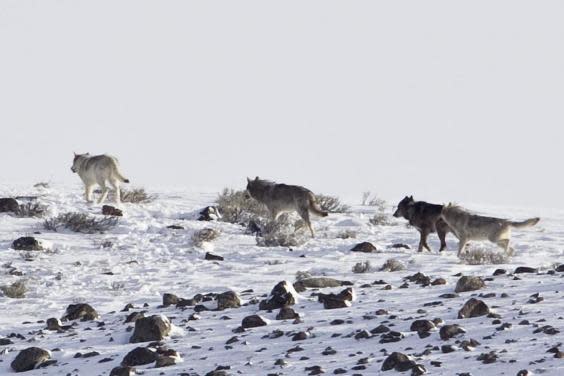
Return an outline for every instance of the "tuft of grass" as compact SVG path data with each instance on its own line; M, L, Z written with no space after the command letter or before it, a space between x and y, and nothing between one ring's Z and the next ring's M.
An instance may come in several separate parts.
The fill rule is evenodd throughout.
M339 233L338 233L336 237L340 239L353 239L357 237L357 232L352 230L346 230Z
M511 258L511 254L507 254L502 251L496 251L488 249L482 248L472 248L466 252L461 255L460 259L467 264L472 265L505 264L509 262Z
M405 265L400 261L396 259L392 258L390 258L384 263L380 269L380 271L394 272L397 271L405 270Z
M308 279L312 277L311 273L307 271L302 271L298 270L295 274L295 279L296 281L300 281L306 279Z
M147 193L144 188L135 188L133 189L121 189L121 201L125 203L147 203L155 200L157 195L149 194Z
M34 188L42 188L46 189L50 187L50 184L47 182L39 182L33 185Z
M24 298L27 291L28 291L27 286L25 280L19 280L9 285L4 285L0 286L0 290L4 296L11 298L18 299Z
M264 222L263 218L269 218L269 213L266 207L256 200L249 197L244 190L234 190L226 187L218 196L216 200L216 205L219 211L222 216L221 221L237 224L247 225L252 221L258 224Z
M25 204L20 204L17 211L14 213L18 217L25 218L40 217L44 216L47 207L38 203L29 202Z
M44 220L44 228L48 230L57 232L61 228L65 228L75 232L91 234L104 232L115 226L118 222L118 218L113 216L95 217L84 213L72 212L66 212L55 217Z
M356 263L352 268L352 272L355 273L366 273L370 271L371 271L372 267L371 266L370 261L366 260L368 261L360 262Z
M210 242L216 239L220 236L220 231L210 228L204 228L193 233L192 237L192 241L195 246L200 247L202 246L204 242Z
M321 209L330 213L346 213L350 212L351 208L350 206L343 203L338 197L329 195L317 194L315 196L317 202Z

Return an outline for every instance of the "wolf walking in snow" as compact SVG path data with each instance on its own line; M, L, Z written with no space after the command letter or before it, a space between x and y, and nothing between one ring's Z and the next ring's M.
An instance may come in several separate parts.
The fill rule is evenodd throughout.
M422 252L424 248L431 252L431 250L427 243L427 236L431 233L437 232L440 242L440 247L439 251L446 249L446 235L451 231L449 227L441 218L441 212L444 206L429 203L422 201L415 201L413 196L405 196L399 203L393 216L397 218L402 217L408 220L410 225L416 228L420 233L420 239L418 251Z
M129 180L122 175L118 168L118 162L116 158L108 155L100 155L92 156L88 153L84 154L78 154L74 153L74 159L71 169L73 173L77 173L85 185L85 198L87 202L92 202L92 190L97 183L102 189L102 193L98 201L99 204L105 200L109 191L107 184L108 182L115 191L115 200L118 205L120 202L120 182L129 183Z
M313 192L303 187L293 185L279 184L266 180L262 180L257 176L254 180L247 178L247 191L250 196L265 205L268 209L271 215L272 220L276 220L281 213L288 212L297 212L307 225L313 238L315 235L310 220L310 212L321 217L325 217L329 214L320 208Z
M476 215L469 212L456 205L450 204L443 207L441 214L441 218L445 221L454 233L459 238L459 245L458 256L460 256L464 250L466 243L473 240L488 240L496 244L503 249L508 254L512 253L513 249L509 246L512 228L520 229L534 226L539 222L540 218L533 218L518 222L498 218Z

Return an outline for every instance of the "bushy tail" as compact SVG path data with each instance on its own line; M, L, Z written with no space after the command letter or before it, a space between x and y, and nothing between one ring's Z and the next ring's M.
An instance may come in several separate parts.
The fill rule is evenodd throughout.
M130 183L129 179L123 176L119 170L117 161L114 157L113 159L114 163L114 169L113 167L115 177L116 177L124 183Z
M536 217L538 218L533 218L520 222L510 222L510 225L515 228L524 228L531 227L537 224L540 220L540 218Z
M321 217L325 217L328 216L328 212L324 211L320 208L314 195L315 194L310 194L309 203L309 210L314 214Z

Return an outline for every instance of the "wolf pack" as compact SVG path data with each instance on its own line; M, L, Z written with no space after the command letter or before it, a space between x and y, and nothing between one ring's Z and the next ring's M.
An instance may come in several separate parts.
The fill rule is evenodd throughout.
M538 217L520 221L477 215L455 204L440 205L416 200L411 196L406 196L398 204L393 216L397 218L403 218L420 233L418 251L432 251L427 243L428 234L437 233L440 240L440 252L446 249L446 235L451 232L458 240L458 257L465 252L467 244L471 241L489 241L497 245L507 254L511 254L515 251L510 247L511 229L521 229L534 226L540 221ZM320 207L313 192L301 186L282 184L257 177L253 179L247 178L246 198L256 200L266 206L272 220L276 221L282 213L295 212L301 217L310 231L312 237L316 237L309 215L324 217L330 215ZM96 184L101 188L101 195L98 200L99 205L104 202L109 192L109 186L113 188L116 205L120 203L120 184L130 182L120 171L117 158L109 155L75 154L71 171L78 174L85 186L85 200L89 203L93 201L92 194Z

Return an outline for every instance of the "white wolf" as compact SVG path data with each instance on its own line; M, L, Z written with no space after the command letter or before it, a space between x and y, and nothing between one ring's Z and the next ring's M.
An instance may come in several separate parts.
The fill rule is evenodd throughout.
M109 191L106 183L109 183L115 191L115 200L118 205L120 202L120 182L129 183L129 180L122 175L118 168L118 162L116 158L108 155L102 155L92 156L88 153L84 154L78 154L74 153L74 159L71 169L73 173L77 173L85 185L85 198L87 202L92 202L92 190L97 183L102 189L102 193L98 201L99 204L105 200Z

